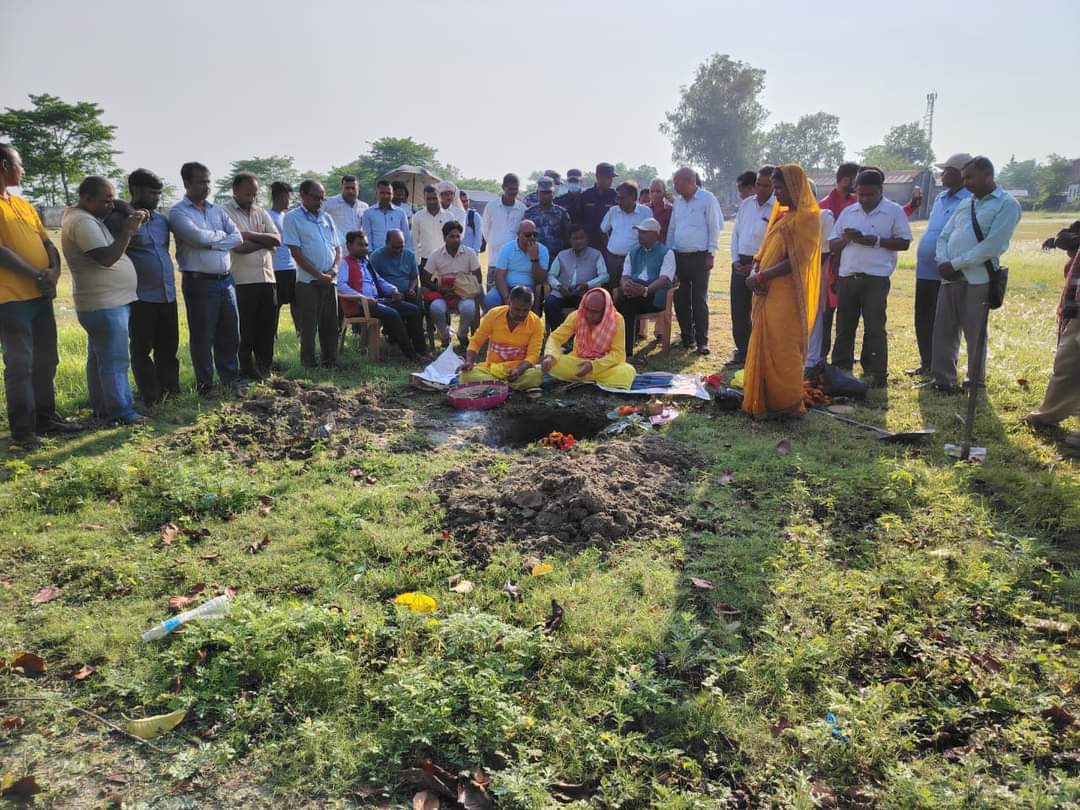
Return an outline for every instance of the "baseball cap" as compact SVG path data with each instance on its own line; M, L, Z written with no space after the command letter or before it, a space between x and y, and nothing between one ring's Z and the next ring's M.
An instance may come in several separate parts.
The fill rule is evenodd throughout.
M537 191L552 191L554 188L554 181L549 177L542 177L537 180Z
M598 175L604 175L614 177L618 175L615 172L615 168L612 163L602 162L596 165L595 173Z
M583 175L581 169L572 168L567 171L566 176L567 180L577 179L580 180Z
M936 164L936 167L942 169L949 168L953 168L961 171L965 165L973 159L972 155L968 153L956 153L951 156L943 163Z
M650 231L660 234L662 227L658 220L650 217L645 219L638 224L633 226L634 229L640 231Z

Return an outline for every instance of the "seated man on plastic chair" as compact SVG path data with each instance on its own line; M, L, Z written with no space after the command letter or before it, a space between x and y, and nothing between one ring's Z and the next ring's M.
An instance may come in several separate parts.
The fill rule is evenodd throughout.
M630 388L636 375L635 368L625 361L624 340L625 323L622 315L616 311L609 292L602 286L586 292L582 297L577 310L569 315L550 337L553 353L544 357L541 368L557 379L568 382L592 382L616 388ZM573 349L568 353L563 353L564 346L573 337Z
M518 225L517 238L500 249L498 256L489 256L489 261L494 260L494 268L488 272L493 285L486 295L484 301L484 311L508 304L508 295L511 288L519 285L532 288L546 281L549 262L549 253L546 247L538 242L536 225L531 220L525 219Z
M433 324L438 331L443 349L450 345L449 313L455 310L459 315L458 337L463 351L467 345L470 329L473 325L479 308L478 303L483 295L481 267L478 255L470 248L462 244L463 227L459 221L451 220L442 226L444 245L433 252L421 273L424 277L423 299L427 307Z
M539 396L542 376L538 363L544 335L542 320L532 311L534 296L530 287L516 286L509 291L508 305L496 306L483 317L469 344L464 362L458 370L460 383L496 380L505 380L513 390L525 390L532 396ZM477 363L477 358L484 344L488 344L487 359Z
M346 247L347 253L340 266L337 279L338 296L345 317L358 317L362 314L361 298L368 298L370 315L379 319L387 333L409 360L429 361L420 318L420 309L417 304L404 300L398 288L381 277L369 262L367 238L363 231L349 231L346 237Z
M661 225L655 218L648 218L633 227L638 233L639 244L631 249L625 258L617 308L626 320L625 337L625 352L628 359L632 357L634 344L637 338L637 315L658 312L665 310L668 290L672 285L676 267L674 252L659 240Z

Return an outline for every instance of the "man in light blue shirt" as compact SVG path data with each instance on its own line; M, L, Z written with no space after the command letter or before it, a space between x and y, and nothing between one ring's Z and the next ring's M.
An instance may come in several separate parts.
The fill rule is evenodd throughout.
M1016 200L996 184L994 166L988 158L979 156L967 163L962 172L964 185L973 196L959 204L937 240L936 258L942 279L942 287L938 297L934 328L931 375L933 387L939 390L953 390L956 383L956 368L961 330L966 342L968 358L968 385L985 386L986 321L989 310L990 277L987 267L988 263L996 270L1021 216L1021 209ZM972 221L972 211L984 239L979 239Z
M401 230L405 239L405 248L414 253L409 217L406 207L395 206L392 202L393 190L391 182L387 180L378 180L376 190L377 204L366 209L361 216L361 228L367 236L370 249L375 252L385 246L389 232L393 230Z
M459 190L459 200L462 207L466 212L465 230L461 244L471 248L479 255L485 247L482 232L482 218L479 212L470 207L470 201L466 190Z
M239 377L239 319L229 252L243 243L243 237L225 210L209 202L210 174L207 167L197 162L188 162L180 168L186 196L169 211L169 224L176 242L176 256L182 276L182 289L188 321L190 351L199 393L206 396L212 392L214 367L223 385L234 385Z
M321 183L307 178L300 185L301 205L287 213L283 220L283 239L297 265L297 283L295 293L294 313L298 317L301 346L301 364L308 368L319 366L333 367L337 361L338 329L336 290L337 273L341 258L341 250L334 221L322 209L325 191ZM316 360L315 347L316 333L320 344L320 360Z
M504 245L500 251L491 274L494 282L493 286L487 293L484 300L485 312L496 306L508 303L510 290L518 285L531 289L536 285L544 282L549 264L549 253L546 247L538 241L535 223L530 220L522 220L518 228L516 239Z
M688 167L682 167L674 173L675 196L666 244L675 251L676 273L679 285L674 294L674 306L679 324L683 348L689 349L696 343L698 355L710 354L708 330L709 322L708 295L708 283L723 226L723 216L718 202L713 194L698 186L696 173Z
M920 240L917 250L916 281L914 312L914 322L920 358L920 367L907 373L912 376L929 375L932 363L932 343L937 299L941 285L941 277L937 269L936 250L938 237L961 202L972 195L964 187L961 173L964 165L973 158L969 153L957 153L937 167L943 169L941 178L944 189L935 200L930 212L926 230Z

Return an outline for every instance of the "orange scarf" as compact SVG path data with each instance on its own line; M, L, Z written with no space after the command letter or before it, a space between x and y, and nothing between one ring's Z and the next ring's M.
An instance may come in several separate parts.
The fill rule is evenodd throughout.
M578 357L585 360L593 360L604 356L610 352L617 325L616 311L609 292L600 286L591 290L582 296L576 315L574 353ZM604 313L599 324L591 328L586 319L585 304L589 297L597 294L603 297L605 304Z

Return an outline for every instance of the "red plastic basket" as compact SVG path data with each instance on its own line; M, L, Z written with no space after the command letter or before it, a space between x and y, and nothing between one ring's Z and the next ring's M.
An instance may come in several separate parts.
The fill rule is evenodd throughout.
M499 381L481 381L458 385L450 388L447 394L448 402L454 407L460 410L483 410L496 408L508 399L510 389L506 383Z

